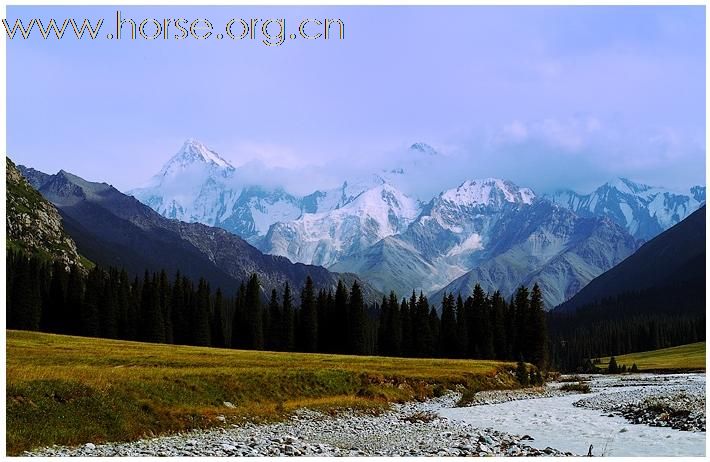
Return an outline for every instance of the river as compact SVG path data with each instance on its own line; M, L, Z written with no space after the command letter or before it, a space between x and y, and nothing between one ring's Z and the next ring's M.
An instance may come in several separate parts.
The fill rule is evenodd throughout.
M608 399L610 394L623 393L637 394L643 392L690 387L705 394L705 374L684 374L657 376L649 374L642 374L631 380L625 379L621 376L591 376L592 393L513 401L499 404L480 405L471 407L440 409L439 414L451 420L462 421L482 427L487 427L513 434L529 435L535 439L527 444L542 449L548 446L586 456L591 444L595 456L705 456L706 432L691 432L631 423L621 416L610 417L602 411L572 406L582 398L593 398Z

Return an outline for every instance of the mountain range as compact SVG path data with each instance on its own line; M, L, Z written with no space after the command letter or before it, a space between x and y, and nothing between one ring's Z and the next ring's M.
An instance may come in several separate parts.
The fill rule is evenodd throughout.
M424 202L403 192L413 169L425 169L433 163L446 161L431 146L417 142L409 148L410 161L405 167L384 169L369 176L344 180L339 187L299 196L283 188L243 182L240 170L204 144L190 138L145 186L127 192L164 217L186 223L222 229L245 240L238 243L265 254L284 257L294 263L321 266L338 273L355 273L379 292L394 290L401 296L415 290L427 293L436 304L446 292L467 294L477 282L487 290L499 290L508 297L520 284L540 283L548 309L567 301L595 278L632 254L641 244L685 218L705 201L705 186L697 186L686 192L676 192L619 178L607 183L587 195L564 189L543 196L502 178L468 179ZM189 232L162 225L181 236ZM217 247L200 252L217 255ZM23 173L32 180L34 172L27 170ZM191 231L199 227L182 225Z
M96 264L123 268L135 275L142 275L144 271L158 271L163 269L172 274L178 271L195 280L203 276L214 286L232 293L253 273L258 274L265 297L275 288L281 289L286 281L297 291L309 274L318 288L334 289L339 279L349 285L358 278L351 274L335 274L322 267L291 262L284 257L265 255L241 238L220 228L165 218L146 205L105 183L90 182L62 170L53 176L19 165L19 169L41 195L57 208L62 217L64 229L72 237L81 253ZM371 302L380 295L367 284L363 283L363 295Z

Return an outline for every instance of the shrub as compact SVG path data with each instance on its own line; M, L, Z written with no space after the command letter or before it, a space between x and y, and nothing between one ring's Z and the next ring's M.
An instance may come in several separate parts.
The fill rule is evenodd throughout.
M525 387L529 386L529 378L527 370L525 363L520 359L517 364L516 371L516 378L521 386Z
M614 356L612 356L609 362L608 368L607 371L609 374L618 374L620 371L618 365Z
M576 392L583 393L590 393L591 391L589 384L580 382L576 383L565 383L561 388L562 391Z

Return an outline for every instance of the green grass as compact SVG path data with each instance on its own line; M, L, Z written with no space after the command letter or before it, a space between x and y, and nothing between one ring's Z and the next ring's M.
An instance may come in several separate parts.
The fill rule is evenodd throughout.
M389 403L430 397L457 386L470 390L517 388L513 372L516 364L492 361L417 359L246 351L165 345L64 336L20 331L7 331L7 453L12 454L47 445L129 440L170 432L221 425L218 416L226 416L227 422L280 420L297 408L308 407L331 412L347 407L377 412ZM235 404L234 409L223 405L227 401Z
M706 366L706 347L705 342L698 342L696 343L650 351L622 355L616 357L617 364L622 365L626 365L629 370L634 362L641 371L672 371L705 370ZM606 370L610 357L601 358L602 364L596 364Z

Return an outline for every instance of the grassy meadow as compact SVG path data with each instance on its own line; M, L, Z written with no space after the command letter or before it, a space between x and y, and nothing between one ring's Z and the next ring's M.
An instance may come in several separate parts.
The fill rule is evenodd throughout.
M650 351L628 354L615 357L619 365L625 364L629 369L634 362L642 372L647 371L674 371L705 370L706 366L706 347L705 342L698 342L696 343ZM603 368L607 367L611 357L601 358L601 364L596 364Z
M55 444L72 445L90 442L123 441L170 432L207 427L241 421L271 421L281 419L297 408L306 407L333 412L347 407L374 413L389 403L430 397L457 386L472 390L512 388L518 386L513 374L515 364L492 361L417 359L247 351L153 344L77 337L7 330L7 452L12 455L34 448Z

